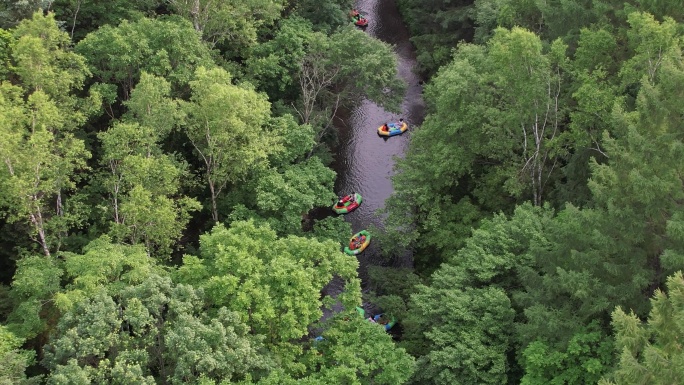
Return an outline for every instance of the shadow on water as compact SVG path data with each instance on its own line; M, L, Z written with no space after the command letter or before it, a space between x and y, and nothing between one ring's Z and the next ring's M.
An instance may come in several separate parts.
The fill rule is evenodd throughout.
M394 192L390 177L394 174L394 157L402 157L407 148L413 126L422 124L425 112L420 79L413 71L416 65L415 49L409 39L409 32L402 20L394 0L359 0L356 5L358 10L369 19L369 25L363 30L370 35L392 45L397 56L399 76L407 82L408 86L402 106L402 113L399 115L388 112L369 100L363 100L357 108L338 114L337 125L339 142L333 167L337 173L335 188L338 195L345 195L355 191L363 195L363 205L344 217L351 225L354 233L373 225L383 229L383 219L377 215L378 210L384 207L385 200ZM368 266L387 264L380 254L376 242L371 244L365 251L357 256L359 263L359 275L362 281L362 289L367 290L368 284ZM388 138L380 137L377 133L377 128L386 122L395 121L402 117L409 123L409 130L401 135ZM324 294L335 295L342 290L341 282L335 278L324 290ZM396 267L412 267L412 257L408 255L401 258L395 258L391 266Z

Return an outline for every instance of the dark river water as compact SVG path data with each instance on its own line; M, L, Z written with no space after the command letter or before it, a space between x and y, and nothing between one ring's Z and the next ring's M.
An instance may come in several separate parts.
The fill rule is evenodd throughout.
M336 125L339 133L339 145L336 151L336 160L333 167L338 174L335 188L339 196L354 192L362 194L363 204L344 218L351 223L354 232L366 229L371 224L383 228L383 219L377 215L377 211L383 207L386 199L393 193L391 178L394 172L395 157L402 157L408 145L413 126L421 124L424 117L424 105L421 94L420 78L412 71L416 64L415 49L409 40L409 33L401 18L394 0L361 0L356 3L357 10L369 19L369 25L363 30L370 35L394 46L398 62L398 75L407 82L408 86L400 114L390 113L381 108L371 101L365 100L356 108L343 115ZM360 263L359 274L362 280L362 287L368 287L367 266L384 264L376 244L372 242L370 246L357 257ZM409 130L402 135L384 138L377 135L377 128L386 122L398 120L402 118L408 122ZM393 258L393 267L412 267L412 258L408 255L401 258Z

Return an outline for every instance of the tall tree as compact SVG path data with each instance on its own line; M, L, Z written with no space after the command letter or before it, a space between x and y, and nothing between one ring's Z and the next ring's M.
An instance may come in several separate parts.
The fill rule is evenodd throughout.
M302 337L308 333L308 327L322 317L321 306L332 299L321 297L321 291L336 274L346 283L345 293L340 294L337 299L351 309L360 301L359 282L356 274L357 260L347 258L339 251L339 244L332 241L319 241L293 236L278 238L275 232L266 226L256 227L253 222L234 222L229 230L218 224L211 233L201 236L200 257L186 256L177 274L181 281L203 288L211 305L224 306L239 313L252 332L265 335L268 343L272 346L289 343Z
M227 1L205 0L166 0L175 12L192 22L194 28L211 47L222 46L227 57L241 57L250 46L257 44L258 31L262 28L271 27L273 22L279 18L285 4L285 0L259 0L239 1L233 0Z
M95 78L102 83L118 85L122 100L128 100L133 89L138 82L142 71L164 78L171 83L174 96L186 90L187 84L193 77L197 67L202 65L209 67L213 65L210 52L190 23L177 16L157 19L143 18L137 21L131 22L125 20L116 26L106 25L91 33L76 45L75 50L88 59L88 64Z
M682 383L684 379L684 356L682 352L680 341L684 336L684 328L681 321L684 317L684 277L680 271L667 278L667 293L658 289L651 300L651 310L646 323L642 323L638 316L632 312L628 314L619 306L612 314L612 324L616 332L616 341L620 360L615 372L599 384L605 385L614 384L634 385L647 383L657 385Z
M27 367L33 363L35 352L20 349L22 339L18 338L4 326L0 324L0 384L13 384L22 385L39 384L41 379L40 377L27 378L25 372Z
M23 21L14 31L16 39L12 52L15 73L20 80L19 87L4 83L0 88L1 119L0 134L2 141L0 152L4 164L2 171L3 205L11 221L27 223L31 227L30 234L37 242L45 255L50 255L52 250L59 249L61 241L71 227L80 223L83 219L76 199L69 202L67 192L74 189L82 176L77 171L87 169L86 161L90 156L82 141L74 135L74 130L96 111L95 107L100 103L99 96L95 94L89 99L82 99L73 94L79 90L89 73L82 57L68 50L69 37L58 28L52 14L45 16L37 12L31 20Z
M112 232L118 239L126 239L134 243L143 242L151 253L167 254L179 238L189 219L189 213L200 208L199 202L180 194L181 180L188 176L187 166L170 155L163 153L160 143L176 125L176 121L181 115L177 103L169 97L170 84L163 79L143 73L140 81L126 103L130 110L123 116L126 123L118 122L108 130L97 135L102 141L102 162L109 172L98 181L109 195L112 208L105 211L113 219Z
M388 204L392 226L407 236L396 241L409 245L417 239L421 240L416 258L419 268L426 264L436 266L445 259L444 252L458 248L469 234L471 226L488 213L502 210L509 212L515 202L529 200L540 206L547 198L547 188L558 180L557 164L565 154L556 147L555 142L565 120L567 95L563 93L564 68L566 64L565 45L557 40L545 50L538 36L524 29L514 28L512 30L498 29L486 47L464 44L459 47L452 63L443 68L424 93L430 111L420 130L416 131L404 160L398 162L399 174L395 177L396 197ZM431 261L421 261L422 255Z
M195 80L191 81L192 95L190 101L182 104L183 111L187 114L184 129L204 167L204 177L210 192L212 220L219 222L218 200L225 187L230 183L239 182L252 170L265 166L268 153L278 147L278 136L265 130L270 114L270 105L264 96L248 88L232 85L230 74L221 68L207 69L201 67L196 71Z
M109 25L113 26L119 24L121 20L127 20L131 21L139 19L146 16L152 17L155 10L162 4L163 0L143 0L139 1L117 0L102 2L93 2L82 0L52 0L52 7L56 15L56 18L62 22L65 29L75 41L79 41L84 38L87 34L105 25Z
M315 146L314 129L309 125L299 125L291 114L272 119L269 123L271 130L280 134L283 146L269 154L269 168L253 172L249 180L237 187L234 191L236 198L230 200L233 204L233 211L230 216L232 220L245 219L254 219L268 224L280 234L293 234L304 235L302 223L311 209L328 205L336 196L333 192L335 177L335 172L324 165L320 158L312 155Z
M336 107L344 104L349 105L364 97L392 111L398 111L406 85L397 75L396 57L388 44L372 38L360 31L350 28L345 28L329 37L321 33L314 33L308 44L307 53L302 59L298 76L301 93L301 102L297 108L303 123L313 123L316 118L326 121L334 110L321 115L318 111L325 110L322 106L329 105ZM356 47L351 51L349 47Z
M582 209L568 205L547 229L548 243L535 249L538 271L529 270L522 273L525 290L517 298L525 307L525 320L518 328L520 343L524 345L538 338L543 338L558 351L563 351L572 337L595 320L606 330L610 313L617 306L632 309L638 316L646 316L649 306L645 293L651 293L662 284L664 277L684 267L684 238L681 234L682 205L684 194L681 188L684 162L682 150L682 121L676 117L682 114L682 104L673 101L680 97L684 71L681 62L681 47L662 51L661 63L653 68L639 51L635 50L634 59L623 63L623 74L635 70L635 63L640 63L641 78L633 109L627 104L615 104L612 113L610 134L604 134L603 145L607 158L604 163L591 162L592 176L589 182L594 207ZM652 34L657 31L667 34L667 29L651 27L630 32L639 41L643 39L668 40L665 36L657 37ZM638 20L658 23L644 15L634 15Z
M417 359L418 368L414 376L414 383L444 384L451 383L507 383L515 363L506 353L514 346L513 318L520 310L510 298L521 284L519 276L521 269L535 265L531 249L535 243L544 243L546 228L554 215L552 211L527 204L517 208L510 218L501 214L483 221L481 225L466 242L465 246L459 250L431 276L430 283L416 286L416 293L411 296L406 317L402 322L404 326L403 344Z

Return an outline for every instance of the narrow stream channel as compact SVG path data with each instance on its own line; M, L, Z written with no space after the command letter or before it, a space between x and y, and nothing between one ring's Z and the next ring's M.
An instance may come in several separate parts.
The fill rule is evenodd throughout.
M402 114L394 114L386 111L371 101L365 100L347 115L339 117L343 120L335 126L339 131L339 143L336 160L333 167L338 174L335 189L339 196L358 191L363 197L363 204L344 218L352 224L353 233L365 229L371 224L383 228L382 218L377 216L377 211L383 207L386 199L393 193L391 178L394 172L395 157L401 157L407 148L413 127L422 123L425 109L421 93L423 88L419 83L420 79L413 71L416 65L415 49L409 39L410 35L400 16L395 0L359 0L356 5L359 12L368 18L369 24L365 29L366 33L394 46L398 61L398 74L407 82L408 88L402 106ZM383 261L376 244L372 244L362 253L357 256L360 264L359 275L362 280L362 289L368 286L367 268L371 265L381 265ZM384 138L377 135L377 128L386 122L396 121L402 117L409 123L409 131L399 136ZM412 259L408 256L396 261L395 267L412 267Z

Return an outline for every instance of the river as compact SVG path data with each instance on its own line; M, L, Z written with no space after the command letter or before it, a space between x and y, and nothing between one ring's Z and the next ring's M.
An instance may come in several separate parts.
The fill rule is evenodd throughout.
M351 223L354 232L366 229L371 224L383 228L382 218L377 216L377 211L383 207L385 200L394 192L390 177L394 174L394 157L401 157L407 148L413 127L423 122L425 110L420 79L413 71L416 65L416 57L408 29L404 24L394 0L359 0L356 5L359 12L367 17L369 24L364 31L370 35L394 46L398 62L398 75L407 82L408 86L402 106L402 113L398 115L386 111L370 101L365 100L356 108L343 115L336 125L339 134L339 144L336 150L336 160L332 166L337 173L335 189L339 196L358 191L363 197L363 204L344 218ZM367 287L368 280L367 271L368 266L384 264L376 245L372 241L370 246L357 257L360 263L359 274L362 280L362 287ZM409 130L400 136L384 138L377 135L377 128L386 122L398 120L403 117L409 124ZM394 258L392 267L413 267L410 255L402 258Z

